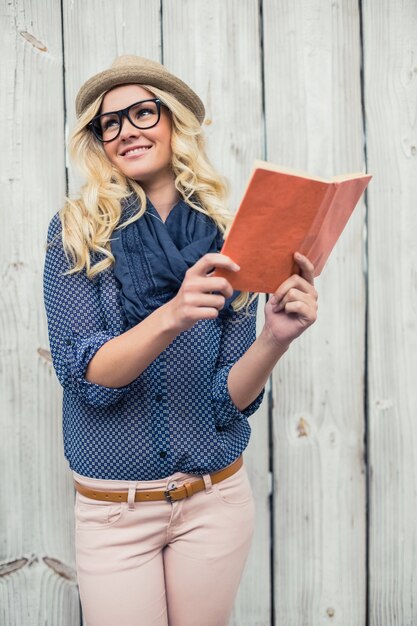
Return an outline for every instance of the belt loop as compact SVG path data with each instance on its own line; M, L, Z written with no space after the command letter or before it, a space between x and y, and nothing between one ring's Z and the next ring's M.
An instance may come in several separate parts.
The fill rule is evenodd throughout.
M212 482L210 474L203 474L202 477L205 485L205 489L207 493L211 493L212 491Z
M129 481L128 500L128 510L131 511L135 510L135 503L136 485L136 481Z

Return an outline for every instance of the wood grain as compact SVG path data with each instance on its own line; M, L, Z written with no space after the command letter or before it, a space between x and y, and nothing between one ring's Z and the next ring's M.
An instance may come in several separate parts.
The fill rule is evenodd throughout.
M2 149L0 155L2 217L5 228L1 251L0 327L1 331L0 400L0 427L2 435L0 509L0 623L15 626L55 623L71 626L79 621L79 603L75 582L46 565L44 558L51 558L69 572L74 568L71 536L73 496L65 469L61 445L61 418L60 395L51 366L42 356L48 347L42 296L42 270L48 220L61 204L65 190L63 80L60 3L47 0L43 3L20 1L1 3L0 30L2 57L2 87L0 95L0 109L2 116Z
M341 626L363 626L365 618L366 568L366 517L364 451L363 445L364 427L365 285L362 266L364 206L357 208L316 285L319 292L319 314L317 323L292 346L276 369L274 377L274 489L275 621L286 626L337 624ZM276 2L265 0L263 4L265 96L267 160L323 176L363 170L363 158L360 76L360 25L357 2Z
M417 93L417 4L409 0L398 4L384 1L364 3L366 128L369 169L374 172L375 184L370 187L368 196L369 264L369 411L370 509L369 531L370 543L369 566L370 599L369 604L369 623L373 626L413 626L417 619L416 600L417 594L417 530L416 521L417 499L416 487L417 481L416 426L417 400L415 379L417 370L417 250L415 240L417 229L416 199L417 195L417 142L416 129Z

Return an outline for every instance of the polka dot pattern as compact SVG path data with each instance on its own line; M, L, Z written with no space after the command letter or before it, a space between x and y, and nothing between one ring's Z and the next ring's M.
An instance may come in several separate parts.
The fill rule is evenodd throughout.
M228 392L227 380L230 369L256 338L256 300L251 306L249 314L236 313L229 317L200 321L177 337L135 381L120 389L109 388L85 381L85 372L89 361L104 343L123 332L128 327L120 302L120 290L111 268L102 272L92 281L83 273L64 275L70 264L62 248L60 219L57 213L51 220L48 231L48 244L44 269L44 294L50 344L54 367L63 389L63 421L64 449L71 468L81 475L102 479L129 480L149 480L161 478L176 472L206 473L218 470L235 460L247 446L251 434L248 419L260 405L263 393L242 412L234 405Z

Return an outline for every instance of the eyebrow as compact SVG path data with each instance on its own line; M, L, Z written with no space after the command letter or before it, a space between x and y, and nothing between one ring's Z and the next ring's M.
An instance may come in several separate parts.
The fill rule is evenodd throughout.
M151 98L147 98L142 100L132 102L131 104L125 107L115 110L106 111L98 113L97 116L100 115L105 115L109 114L118 113L122 111L124 111L134 105L151 101L155 102L155 101L159 99L155 97ZM162 105L162 101L160 104Z

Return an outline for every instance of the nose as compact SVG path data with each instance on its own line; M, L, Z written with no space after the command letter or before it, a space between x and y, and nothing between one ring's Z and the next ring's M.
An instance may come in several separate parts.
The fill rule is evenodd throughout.
M136 137L141 133L140 129L139 129L132 124L126 115L123 115L122 120L122 124L120 133L120 137L121 139L125 139L133 136Z

